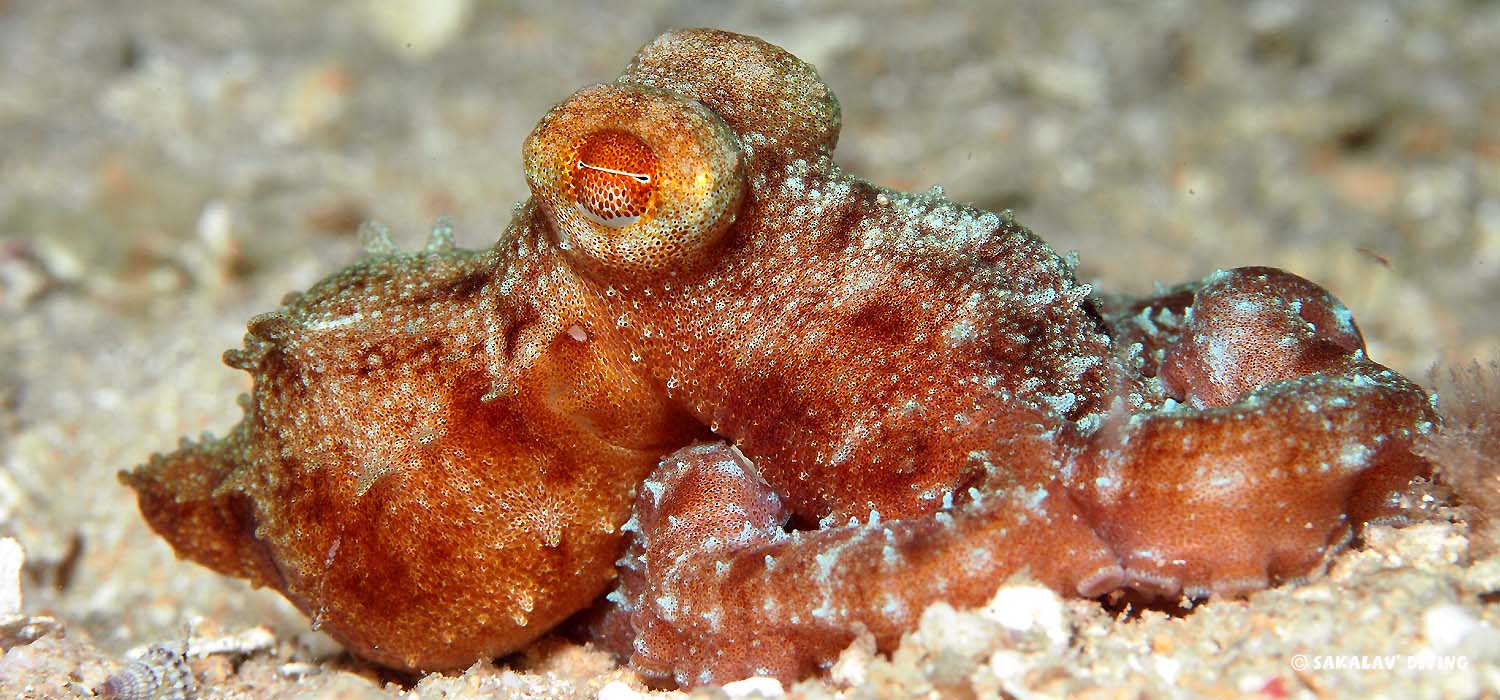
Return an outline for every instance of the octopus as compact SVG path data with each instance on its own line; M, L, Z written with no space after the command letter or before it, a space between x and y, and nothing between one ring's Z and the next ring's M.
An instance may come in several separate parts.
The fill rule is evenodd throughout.
M454 670L516 650L588 609L590 633L647 678L689 686L760 675L792 680L820 672L858 636L890 650L930 603L981 606L1011 576L1027 576L1066 595L1092 599L1119 592L1162 600L1230 598L1316 574L1370 523L1399 521L1398 494L1431 467L1412 447L1438 420L1422 388L1370 359L1348 308L1318 285L1277 268L1234 268L1136 300L1102 295L1076 280L1074 256L1060 256L1012 217L952 202L939 191L905 194L859 180L834 163L841 109L813 67L770 43L718 30L679 30L647 43L615 81L582 89L551 110L523 143L523 167L532 194L490 250L458 250L441 224L421 251L403 252L377 234L366 258L250 320L244 345L223 357L255 380L239 425L122 473L149 524L184 558L282 593L355 655L401 671Z

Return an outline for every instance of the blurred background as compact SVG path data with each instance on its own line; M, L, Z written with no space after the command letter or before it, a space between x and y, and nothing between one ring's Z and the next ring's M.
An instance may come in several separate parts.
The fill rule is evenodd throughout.
M234 398L249 381L219 363L220 351L239 344L246 319L356 258L359 222L378 219L407 247L419 245L435 216L452 216L462 246L488 246L525 193L519 144L545 110L581 86L611 80L639 46L669 27L713 26L761 36L815 64L844 105L840 163L878 184L917 191L941 184L952 198L994 209L1008 208L1058 249L1079 251L1081 276L1104 290L1139 293L1236 265L1282 266L1327 285L1354 310L1376 359L1420 378L1433 363L1500 356L1500 3L1472 0L1207 3L1165 0L1120 7L1044 0L952 6L924 2L622 3L431 1L84 2L0 0L0 535L17 537L27 549L27 609L59 615L109 651L176 636L185 617L204 614L229 627L271 620L289 634L307 624L278 598L179 561L145 529L114 473L203 430L224 431L239 417Z

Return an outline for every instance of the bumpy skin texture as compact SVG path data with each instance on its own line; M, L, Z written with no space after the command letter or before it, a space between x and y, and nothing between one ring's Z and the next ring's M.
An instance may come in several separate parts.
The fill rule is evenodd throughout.
M148 520L185 557L281 591L319 625L360 655L392 667L415 670L460 668L525 644L596 598L610 583L620 535L638 484L666 452L702 434L629 360L630 351L617 336L590 337L566 319L603 313L577 286L530 264L514 239L487 253L455 252L439 232L425 252L401 256L382 246L374 255L251 321L244 349L226 352L226 363L252 373L256 383L243 420L225 439L187 446L126 475Z
M1396 516L1390 498L1428 466L1410 448L1435 420L1421 389L1370 360L1346 308L1316 285L1276 269L1238 268L1140 300L1103 299L1073 278L1071 264L1010 218L943 199L884 190L842 172L830 158L838 135L839 105L811 67L766 42L715 30L670 32L645 46L615 83L585 89L551 111L527 140L523 155L533 196L490 252L453 252L440 235L421 254L382 252L252 321L246 346L226 359L256 377L245 420L226 438L186 447L127 474L148 520L186 557L282 591L357 654L403 669L452 669L517 648L598 597L619 574L593 630L644 674L694 685L763 673L793 680L822 668L861 631L889 649L929 603L983 604L1006 577L1023 572L1063 592L1092 597L1123 588L1166 597L1240 594L1314 572L1369 521Z

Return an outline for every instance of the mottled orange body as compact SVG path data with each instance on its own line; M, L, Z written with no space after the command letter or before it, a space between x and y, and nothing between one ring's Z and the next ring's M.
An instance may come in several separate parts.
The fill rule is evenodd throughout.
M687 684L766 674L792 679L817 671L863 630L888 649L930 603L983 604L1006 577L1023 571L1066 594L1235 595L1314 572L1369 520L1396 517L1391 497L1428 466L1410 448L1434 419L1422 389L1368 359L1347 309L1313 283L1270 268L1237 268L1141 301L1103 299L1073 278L1071 265L1011 218L926 195L887 191L845 173L833 163L839 105L811 67L766 42L717 30L672 32L646 45L616 82L584 89L548 113L528 139L522 155L533 196L490 252L453 252L439 235L424 253L376 255L252 321L246 347L226 357L256 377L245 420L225 439L185 447L127 475L148 520L186 557L280 590L356 653L399 668L449 669L514 649L596 600L619 577L594 631L641 672Z

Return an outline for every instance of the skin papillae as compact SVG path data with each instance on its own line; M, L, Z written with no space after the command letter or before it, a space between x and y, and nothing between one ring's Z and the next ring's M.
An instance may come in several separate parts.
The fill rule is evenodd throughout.
M243 420L226 437L188 445L125 474L148 522L186 558L280 591L356 654L401 670L455 669L517 649L608 593L592 631L645 675L689 685L762 674L793 680L824 668L860 633L888 650L931 602L979 606L1009 577L1023 572L1067 595L1235 596L1316 572L1368 522L1398 517L1393 496L1429 468L1411 446L1436 420L1421 388L1369 359L1346 307L1316 285L1278 269L1241 267L1141 299L1105 299L1074 279L1071 264L1011 218L924 194L891 192L848 175L833 162L840 108L813 68L771 44L722 31L672 31L645 46L615 82L583 89L546 115L523 147L531 197L490 251L455 251L442 234L415 254L383 249L251 321L245 345L225 360L255 377Z

